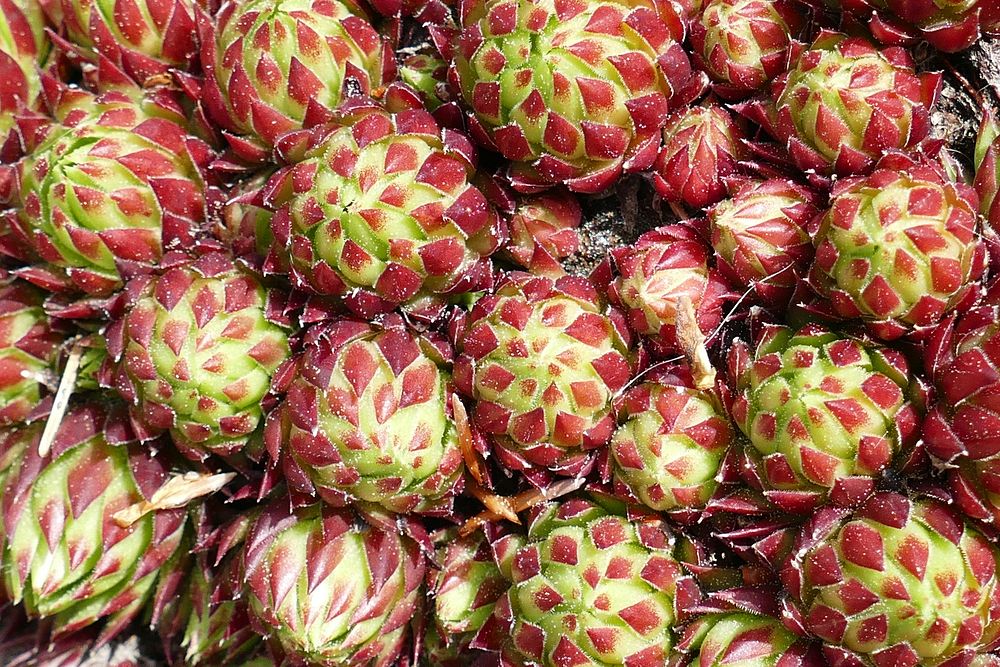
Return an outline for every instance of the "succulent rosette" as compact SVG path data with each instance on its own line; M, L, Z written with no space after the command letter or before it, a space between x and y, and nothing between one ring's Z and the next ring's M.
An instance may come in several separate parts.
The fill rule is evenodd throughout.
M723 199L726 193L725 178L735 174L742 153L741 142L743 135L729 112L723 107L713 104L686 108L668 117L663 133L663 143L653 168L653 183L658 193L669 201L682 203L693 208L705 208Z
M0 667L160 662L193 667L1000 667L1000 141L998 63L1000 28L1000 0L0 0ZM974 149L968 121L982 111Z
M452 530L437 536L436 560L439 566L428 571L428 593L433 602L431 629L433 636L432 642L425 642L427 657L435 664L446 656L455 661L456 666L468 664L461 659L472 655L471 645L476 641L477 635L491 620L497 601L507 593L510 583L505 577L487 538L482 532L463 537L455 535Z
M363 9L351 0L257 0L245 2L226 2L215 19L202 12L198 20L201 65L206 75L201 101L209 117L221 127L231 148L239 157L252 163L266 162L279 135L328 119L347 97L374 94L395 76L395 60L390 46L370 23Z
M924 438L932 455L949 465L948 474L956 504L969 517L987 522L1000 520L1000 405L996 402L1000 391L1000 306L979 306L957 317L947 319L932 336L926 360L927 369L937 390L936 399L924 422Z
M867 22L869 30L881 43L898 45L910 44L917 38L923 39L941 51L952 53L967 49L980 39L982 29L988 29L992 2L983 0L825 0L828 6L841 9Z
M0 431L0 503L6 486L7 476L18 469L28 446L33 440L37 442L36 437L40 431L41 426L37 424L14 428L6 428ZM2 514L0 514L0 521L2 521Z
M681 372L663 372L659 377L628 390L621 399L618 414L621 423L609 443L614 479L644 505L658 511L704 507L718 488L723 462L735 439L732 426L717 396L712 391L697 389L688 374Z
M54 367L64 335L53 327L43 309L44 293L29 284L15 280L0 288L0 426L22 422L38 404L47 391L47 383L54 383Z
M243 667L268 667L272 664L265 654L260 635L253 631L249 618L246 602L241 599L234 565L230 565L219 574L215 568L203 572L212 572L211 579L206 577L204 581L210 584L224 578L226 583L217 583L215 589L207 588L198 589L197 594L211 593L211 597L203 597L202 615L191 620L201 624L196 630L190 627L185 637L189 655L206 656L202 661L211 664L211 660L226 664L237 664ZM238 656L234 663L233 656Z
M465 468L451 411L450 375L443 365L447 361L433 339L412 334L402 321L391 321L378 328L365 322L346 319L307 332L304 354L297 364L282 404L271 414L264 438L270 451L281 455L288 484L300 493L317 494L331 504L357 503L378 506L397 513L448 514Z
M421 653L423 664L432 665L436 667L487 667L496 659L491 653L471 649L466 645L454 644L446 644L436 627L430 625L423 633Z
M515 188L529 191L561 183L573 191L593 193L607 189L624 172L642 171L651 165L659 144L659 132L670 109L695 99L705 83L692 73L688 58L680 45L685 32L679 6L659 0L603 0L587 3L551 3L538 0L480 0L463 4L460 18L462 31L452 46L450 78L471 111L469 122L474 138L514 162L510 175Z
M986 5L991 4L988 0L884 0L887 11L900 20L914 27L921 37L941 51L952 53L963 50L973 45L980 37L981 13ZM879 30L879 26L875 26L872 31L881 39L883 35L892 31L893 25L884 30Z
M402 60L398 69L398 83L405 85L408 96L415 96L420 104L429 111L433 112L449 101L450 95L447 86L447 75L448 63L435 54L423 53L417 53ZM392 82L385 96L391 100L392 90L399 94L397 82Z
M691 23L691 43L698 65L710 75L714 83L713 90L725 99L742 99L764 89L768 83L789 69L796 47L794 39L804 23L803 17L797 7L787 0L709 0L698 18Z
M981 24L984 33L994 36L1000 34L1000 5L988 2L988 0L982 0L979 5Z
M673 539L660 521L630 522L626 517L584 498L543 505L529 526L526 542L513 545L514 553L509 557L512 587L496 606L497 623L507 631L500 633L502 660L511 665L604 665L665 664L675 640L674 628L688 595L682 568L672 553Z
M903 355L889 348L876 347L830 332L814 324L796 331L772 325L763 331L752 358L743 345L733 346L729 357L736 393L731 408L732 417L750 441L748 453L756 465L755 484L762 485L768 498L787 511L808 512L827 500L843 505L857 504L873 491L876 479L893 464L907 458L918 439L922 396Z
M220 214L214 217L213 234L235 257L262 274L266 258L273 263L268 270L273 273L288 273L287 263L282 263L283 257L270 254L274 243L274 237L271 224L274 212L264 205L262 187L274 172L265 170L231 191L229 198L222 207Z
M582 210L576 197L568 192L554 190L520 199L510 220L510 240L507 246L507 252L520 265L536 273L551 273L556 276L564 272L558 261L574 254L580 247L580 238L577 231L582 219Z
M684 299L690 300L698 327L707 336L721 323L724 303L731 293L728 283L710 263L711 251L691 227L679 224L666 226L643 234L635 244L612 251L613 279L607 288L609 300L624 311L633 330L650 339L655 349L665 356L682 351L677 338L677 312Z
M205 553L198 555L190 570L181 594L183 612L187 614L181 636L184 665L247 664L240 661L251 657L261 649L261 637L252 629L239 575L238 560L232 557L214 565Z
M980 212L994 230L1000 230L1000 198L996 197L1000 189L1000 124L992 112L985 110L977 138L974 155L975 173L974 186L980 202Z
M834 312L843 317L864 319L879 338L890 339L935 325L944 314L977 298L976 282L985 269L985 250L977 233L977 197L970 187L951 181L936 164L893 154L883 159L869 177L842 180L834 187L830 211L824 217L815 236L816 257L810 281L829 299Z
M39 423L26 426L19 426L0 430L0 508L3 507L7 479L21 467L29 447L37 446L43 426ZM4 528L4 513L0 510L0 556L3 552L7 538L7 532ZM2 607L4 597L0 596L0 607ZM0 586L0 593L2 593L2 586Z
M46 626L47 622L28 619L22 606L8 603L0 603L0 610L3 614L3 623L0 627L0 647L9 667L24 667L28 665L44 665L48 666L77 665L85 662L101 649L97 645L98 634L93 626L70 635L53 638L47 637Z
M290 354L286 329L271 317L267 293L257 280L220 253L208 253L197 259L168 268L161 276L141 276L128 283L123 313L107 330L109 359L102 373L103 384L114 387L131 405L132 422L143 437L153 437L167 430L186 457L202 459L212 453L229 455L241 449L263 419L262 401L269 391L272 374Z
M614 429L612 397L627 384L632 374L626 327L620 315L603 307L594 285L585 279L567 276L557 280L517 273L509 275L494 292L480 299L468 314L457 337L461 355L455 361L454 380L459 390L476 401L473 423L494 442L494 451L502 464L513 470L547 469L566 476L578 475L590 466L595 449L608 443Z
M254 656L264 652L263 640L251 626L246 597L243 593L242 566L242 542L256 513L249 512L217 528L212 534L185 546L164 569L152 605L151 623L155 624L168 654L168 662L193 667L200 665L249 665Z
M806 628L825 642L824 653L832 664L869 664L877 666L957 665L970 663L977 650L995 634L998 617L997 548L948 507L934 500L912 500L894 493L878 493L852 514L830 509L820 511L802 534L796 555L784 573L794 597L798 599Z
M265 203L276 211L271 224L276 240L275 254L290 260L292 285L320 294L342 295L351 308L364 317L401 306L414 313L435 310L448 296L487 287L493 278L489 258L506 234L499 215L471 180L475 172L475 152L470 142L459 133L442 129L428 112L414 109L391 115L373 104L355 105L342 121L288 137L288 153L282 152L292 165L278 172L266 186Z
M276 650L292 664L323 664L350 667L388 667L395 664L408 637L410 620L422 611L420 588L425 576L425 560L416 542L407 537L358 524L349 514L319 504L289 512L287 499L280 499L269 505L251 528L244 551L245 585L252 620L260 633L268 635Z
M77 89L64 89L58 98L56 110L60 123L53 125L19 165L14 177L20 208L9 220L45 264L21 274L49 289L70 287L95 295L107 295L121 287L124 275L158 264L165 251L189 247L205 217L207 189L201 170L212 157L207 145L187 133L181 107L171 106L165 98L134 100L130 92L112 91L94 97Z
M827 664L802 637L788 630L778 618L738 611L705 614L686 626L676 648L677 652L684 655L675 657L669 664L673 667L822 667Z
M777 307L786 306L808 269L815 253L810 230L815 219L820 214L817 195L809 189L786 180L771 179L766 181L742 185L730 198L719 203L708 212L712 244L720 270L734 285L751 289L764 304Z
M170 69L186 70L197 60L198 46L194 0L54 0L42 3L53 24L63 28L66 39L79 47L81 53L88 57L100 54L141 85L151 77L164 74Z
M941 75L934 73L916 74L911 56L903 48L893 47L880 50L863 38L825 31L798 58L791 69L772 85L773 107L755 115L787 148L792 160L800 169L825 174L852 175L868 171L887 150L913 148L929 135L930 127L929 114L941 87Z
M39 67L43 65L50 49L49 41L44 31L45 23L40 3L23 0L4 0L0 5L0 74L4 83L0 91L0 161L11 161L19 155L21 148L13 131L16 114L34 105L41 90Z
M125 529L113 519L117 512L142 501L149 501L168 479L169 463L166 456L157 456L147 447L128 441L128 424L103 408L92 404L73 409L63 418L49 452L39 454L40 429L36 429L19 466L10 470L2 496L3 524L8 544L2 556L2 586L14 603L22 603L30 616L54 619L56 636L64 635L106 618L102 637L113 636L135 618L151 595L159 570L180 545L186 521L184 509L164 509L144 514Z
M448 83L448 61L444 60L436 49L429 46L417 53L403 57L401 53L397 79L387 86L381 100L386 109L393 112L410 109L423 108L431 112L442 126L456 129L465 127L465 113L458 101L459 97ZM431 30L440 30L442 22L450 24L451 9L445 8L446 18L425 21L418 18L422 24L436 26ZM438 0L431 0L425 4L426 11L437 11L445 6Z

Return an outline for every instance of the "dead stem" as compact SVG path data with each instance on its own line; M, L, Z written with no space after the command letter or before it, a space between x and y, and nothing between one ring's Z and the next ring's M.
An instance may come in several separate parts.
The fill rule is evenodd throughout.
M57 390L53 400L51 411L47 419L38 447L38 455L44 458L49 452L66 411L75 386L85 345L82 339L77 339L73 344Z

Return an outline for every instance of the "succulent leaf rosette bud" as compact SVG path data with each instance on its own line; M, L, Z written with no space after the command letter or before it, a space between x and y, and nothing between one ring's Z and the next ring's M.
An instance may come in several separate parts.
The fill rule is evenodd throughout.
M158 277L141 276L128 283L123 315L107 329L109 359L101 377L106 386L113 386L130 403L133 423L144 438L170 431L176 445L189 458L202 459L213 453L227 455L240 450L263 419L262 399L268 394L272 374L290 354L285 328L270 319L266 292L257 280L219 253L208 253L192 262L170 268Z
M731 407L733 418L750 441L749 453L767 497L787 511L808 512L827 500L844 505L857 504L873 491L876 478L911 451L919 435L921 399L904 356L892 349L870 346L811 324L797 331L775 326L765 329L751 359L743 346L733 346L729 357L737 393Z
M625 486L630 494L646 506L658 511L704 507L718 487L718 479L724 458L735 440L733 429L717 397L710 391L697 389L686 373L660 373L656 379L634 387L623 395L618 413L621 422L609 445L615 482Z
M723 306L730 293L728 283L716 269L710 266L711 251L691 227L679 224L666 226L643 234L635 245L612 250L613 266L616 274L608 289L609 300L624 311L633 330L649 338L656 351L664 356L682 352L677 336L677 312L683 299L689 299L694 309L696 322L702 334L709 334L721 323Z
M361 503L375 505L397 513L448 514L453 496L459 490L464 465L451 410L450 374L444 369L445 358L430 338L419 337L408 331L402 321L389 322L380 327L346 319L308 332L304 351L281 405L271 415L264 438L271 452L281 452L287 481L294 490L318 495L331 504Z
M913 329L925 329L937 323L943 315L976 297L976 282L985 269L985 250L977 233L977 198L971 187L952 182L937 165L896 154L885 157L870 177L841 180L833 190L830 210L823 219L815 238L816 258L810 280L829 300L838 316L864 319L877 336L893 340Z
M230 192L230 196L223 206L219 215L215 217L212 231L215 238L226 246L232 255L262 273L265 259L269 254L274 244L274 237L271 224L274 212L264 206L262 187L274 172L266 169ZM287 273L288 267L280 262L282 258L271 255L271 260L276 263L268 269L272 273Z
M0 433L0 510L4 507L7 479L21 467L29 447L37 446L43 426L40 422L30 425L4 428ZM3 553L8 533L4 528L4 512L0 511L0 555ZM0 594L4 587L0 586Z
M925 40L939 50L949 53L954 53L968 48L980 39L982 31L989 31L991 7L995 5L989 0L825 0L828 7L841 9L859 19L867 21L869 30L882 44L907 45L920 38Z
M6 484L7 476L18 469L28 446L36 435L40 427L39 423L15 428L4 428L0 433L0 503L2 498ZM2 514L0 514L0 522L2 522Z
M726 99L744 98L764 89L768 83L789 69L795 46L794 39L804 23L803 17L796 6L787 0L709 0L699 18L691 22L691 42L697 62L712 78L715 83L712 90Z
M320 664L350 667L390 667L399 658L408 637L410 620L421 613L421 588L425 574L425 559L415 541L407 537L356 523L348 513L318 504L289 512L287 498L273 502L255 522L247 538L244 555L245 583L251 616L259 633L268 635L274 647L292 664Z
M712 244L721 272L733 283L743 288L752 288L757 297L768 306L785 306L808 271L814 255L813 241L809 231L815 218L820 214L817 195L807 188L781 178L743 185L730 198L719 203L708 212Z
M967 516L986 522L1000 521L1000 409L996 397L1000 392L1000 307L983 305L943 322L931 338L926 361L927 369L937 390L936 399L924 422L923 431L929 453L949 465L948 474L956 504Z
M575 196L564 191L555 190L520 199L510 221L510 240L506 250L518 264L534 273L549 273L560 276L564 271L558 261L573 254L579 249L580 239L577 229L582 221L582 209Z
M206 185L201 173L211 156L208 146L186 132L181 108L154 104L146 99L137 102L126 92L112 91L96 97L68 88L56 108L59 121L19 164L14 178L20 208L10 221L41 258L50 275L41 286L57 290L60 282L93 295L107 295L121 287L124 273L158 264L166 251L190 247L206 212ZM40 282L35 268L24 276Z
M473 649L457 644L445 644L437 628L433 626L426 628L423 636L422 649L422 664L432 665L436 667L488 667L495 662L495 656L489 652Z
M438 643L436 655L450 655L459 660L455 665L469 664L460 661L463 656L468 657L479 632L490 622L497 602L506 593L510 583L502 572L490 543L484 534L478 533L465 537L455 536L451 530L439 536L441 544L435 551L439 567L428 572L428 591L433 603L433 629Z
M206 554L199 554L188 575L182 595L185 605L181 608L188 614L185 619L181 638L185 664L229 664L246 665L242 661L261 649L261 638L251 627L246 601L242 594L238 560L231 557L214 566Z
M33 107L41 89L41 81L38 67L43 65L50 51L49 39L45 33L45 23L40 3L29 0L3 0L0 4L0 70L4 84L0 90L0 158L5 162L15 160L21 150L16 135L13 131L17 112Z
M398 74L399 78L398 83L405 85L410 96L414 95L418 98L417 102L429 111L434 112L448 101L450 96L447 86L447 75L448 63L435 54L419 53L407 57L400 63ZM396 81L388 89L385 97L390 98L392 91L398 88Z
M663 145L654 164L653 183L658 193L669 201L681 203L696 209L704 208L720 201L726 194L725 178L735 174L742 151L740 144L742 134L729 112L720 106L710 104L690 108L680 111L668 118L664 130Z
M510 630L502 633L501 659L512 665L592 665L603 666L622 665L665 664L674 642L674 628L684 594L683 570L672 554L673 540L660 521L634 522L587 499L573 499L543 506L531 522L526 543L518 547L510 560L512 586L494 611L501 626Z
M226 2L215 19L202 12L198 21L201 42L200 63L206 75L201 102L209 115L222 129L233 151L252 164L266 161L277 138L283 134L325 121L348 97L374 94L395 76L395 60L390 46L370 23L363 9L351 0L255 0L251 2Z
M900 20L915 27L920 36L939 50L951 53L963 50L973 45L980 37L981 14L984 6L991 4L988 0L884 0L887 10ZM885 31L875 32L877 37L881 37L880 33Z
M108 59L141 85L150 77L166 73L171 68L186 70L194 63L198 54L198 37L196 28L194 0L54 0L43 3L53 24L62 27L68 40L79 47L85 55L99 55Z
M118 511L141 501L149 501L168 479L169 463L166 456L155 456L148 447L127 441L129 427L120 417L92 404L72 409L62 420L49 453L39 454L40 429L33 431L36 436L26 449L20 466L10 471L2 497L3 524L8 543L2 557L2 587L11 600L23 603L30 616L54 619L57 636L67 634L106 618L101 637L112 637L137 616L152 593L159 571L180 545L185 525L185 509L158 510L141 516L126 529L112 519Z
M992 36L1000 35L1000 6L987 0L981 0L978 8L981 13L980 15L983 32Z
M0 288L0 425L16 424L25 420L47 392L45 383L54 381L54 368L60 345L64 339L63 333L55 329L43 309L45 293L22 281L14 281Z
M736 611L706 614L685 627L681 638L677 644L677 650L685 656L670 663L671 667L822 667L827 664L820 655L799 636L785 628L781 621L772 617Z
M912 500L894 493L878 493L855 512L846 514L829 508L820 512L803 532L799 548L785 574L794 597L800 602L805 628L825 642L823 650L831 664L870 664L878 667L930 665L969 664L977 649L995 634L998 615L997 548L949 508L936 500Z
M627 384L632 374L626 327L619 314L604 308L593 285L585 279L567 276L557 280L517 273L508 275L495 292L480 299L468 315L458 339L461 354L455 362L454 379L459 390L476 401L473 423L494 442L494 450L502 464L513 470L548 469L561 475L574 476L587 469L597 448L607 443L614 429L611 398Z
M997 196L1000 191L1000 126L995 115L990 110L985 110L977 138L974 156L975 174L974 187L979 198L980 212L994 230L1000 231L1000 197Z
M941 86L941 75L932 73L916 74L911 56L903 49L896 47L880 50L864 39L825 31L799 57L790 71L774 82L772 117L758 117L787 148L798 168L824 174L852 175L868 171L887 150L913 148L928 136L930 129L929 112L936 100Z
M659 132L670 109L690 101L700 92L703 82L692 73L689 61L680 44L685 34L679 7L659 0L601 0L597 2L552 2L548 0L478 0L463 4L461 15L462 32L454 42L450 78L470 109L470 124L474 138L514 162L510 176L515 187L527 191L562 183L573 191L593 193L607 189L622 173L645 170L652 163L659 143Z
M475 171L475 152L470 142L459 133L441 128L429 113L419 109L390 114L373 105L356 105L342 121L287 138L289 167L277 173L267 185L266 204L275 211L272 227L276 240L275 253L290 260L292 284L317 294L343 295L348 305L363 318L401 306L414 313L436 309L448 296L487 287L493 278L489 258L507 234L497 212L471 181Z
M253 510L218 527L207 537L200 540L189 540L163 570L151 608L151 620L164 643L169 662L192 666L233 664L248 667L255 665L252 658L263 653L265 648L262 638L251 626L246 596L243 592L242 561L243 554L242 543L257 512ZM196 521L209 518L207 513L196 515Z

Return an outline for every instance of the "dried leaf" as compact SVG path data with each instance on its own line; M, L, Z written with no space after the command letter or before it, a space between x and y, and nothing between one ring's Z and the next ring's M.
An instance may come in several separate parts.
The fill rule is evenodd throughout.
M458 395L452 394L452 411L458 433L458 442L467 469L477 484L483 486L487 485L487 475L484 464L474 446L473 437L469 424L467 412L464 405Z
M705 343L705 337L698 324L696 312L692 300L687 296L682 296L678 301L678 305L676 313L676 333L678 341L691 367L692 374L696 388L704 390L714 387L716 378L716 372L709 359Z
M155 492L150 500L133 504L115 513L113 517L116 524L124 528L130 526L146 514L158 510L181 508L193 500L216 492L236 477L236 473L213 474L191 472L173 477Z
M48 455L74 390L85 347L82 341L78 341L73 344L55 395L51 411L47 419L38 447L39 456L44 457Z

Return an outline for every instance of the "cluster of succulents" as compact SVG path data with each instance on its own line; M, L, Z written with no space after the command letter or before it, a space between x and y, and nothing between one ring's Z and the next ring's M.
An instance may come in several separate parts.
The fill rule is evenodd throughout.
M975 147L939 136L933 120L947 76L928 66L928 53L958 53L1000 31L1000 4L991 0L556 0L0 0L0 663L11 666L116 664L125 637L137 638L145 661L178 666L457 667L997 667L1000 656L1000 124L983 93Z

